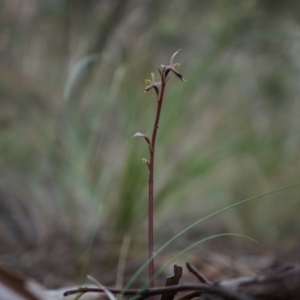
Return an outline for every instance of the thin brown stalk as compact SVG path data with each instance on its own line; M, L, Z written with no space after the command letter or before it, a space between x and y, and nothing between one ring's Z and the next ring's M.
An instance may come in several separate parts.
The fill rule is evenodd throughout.
M196 269L194 266L189 263L186 263L187 268L200 282L208 284L212 284L206 277L197 270Z
M148 243L149 265L149 287L152 288L154 287L154 257L153 259L154 251L154 232L153 228L154 204L154 165L155 151L155 147L157 132L159 127L159 123L164 96L166 81L164 76L162 74L161 79L161 83L162 85L158 97L158 101L155 121L152 134L150 152L149 175L148 185L149 189L148 200Z
M170 65L161 65L162 69L158 68L158 73L159 71L161 81L156 83L155 78L155 74L151 73L152 80L146 80L150 85L146 86L144 91L147 92L153 88L155 92L157 97L157 107L155 120L152 135L151 140L145 135L139 132L132 137L144 137L148 145L150 153L150 157L149 161L143 158L142 161L146 163L148 167L149 172L148 185L148 244L149 266L149 287L152 288L154 287L154 236L153 223L154 215L154 170L155 148L156 140L159 124L161 113L162 106L165 93L165 87L168 80L168 75L171 72L178 77L182 81L186 81L183 77L174 67L181 65L178 63L173 63L173 60L179 50L172 55L170 61Z

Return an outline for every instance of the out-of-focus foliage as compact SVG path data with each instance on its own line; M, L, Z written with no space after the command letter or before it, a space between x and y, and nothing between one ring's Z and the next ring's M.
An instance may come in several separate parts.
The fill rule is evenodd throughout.
M72 236L79 244L87 242L95 229L101 237L110 234L107 243L119 234L130 233L144 241L147 191L147 171L139 158L148 156L147 147L143 142L129 138L137 131L150 134L156 105L154 95L143 93L144 81L157 66L168 63L170 57L178 48L183 49L175 60L181 62L180 71L188 81L183 83L176 78L170 79L157 144L156 178L155 182L157 235L172 234L186 225L212 211L234 202L296 182L299 178L300 110L299 93L300 63L299 1L244 1L222 0L207 1L191 0L143 0L90 1L70 0L8 0L1 3L0 30L0 232L1 247L36 247L52 241L52 237L59 234ZM223 215L221 222L225 227L259 236L271 242L299 231L299 189L295 188L248 204Z

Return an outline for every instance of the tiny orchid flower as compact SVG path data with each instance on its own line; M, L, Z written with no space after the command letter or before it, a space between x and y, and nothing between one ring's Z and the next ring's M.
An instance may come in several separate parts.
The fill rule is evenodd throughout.
M180 66L180 63L173 63L174 58L181 49L177 50L172 56L170 60L170 65L162 65L162 66L164 69L165 76L166 78L168 74L171 70L181 81L186 81L183 77L175 68L176 66Z
M147 87L146 85L144 92L148 92L150 89L154 88L155 91L158 97L159 93L159 89L158 86L162 83L160 82L155 82L155 74L153 73L151 73L152 80L147 79L146 78L145 83L150 83Z

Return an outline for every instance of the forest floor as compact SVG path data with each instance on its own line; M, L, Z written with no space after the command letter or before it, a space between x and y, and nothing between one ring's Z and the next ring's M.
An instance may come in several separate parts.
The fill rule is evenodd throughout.
M90 274L106 286L115 287L117 275L118 256L120 246L109 246L104 244L99 240L95 240L88 256L83 255L85 248L79 249L77 244L63 237L56 237L55 242L35 249L6 249L1 245L0 260L14 268L34 278L48 288L57 288L79 284L82 274ZM181 284L196 283L198 279L185 268L187 262L193 266L210 282L221 282L228 279L252 276L288 265L292 265L300 260L299 246L300 242L299 238L292 238L284 244L279 243L274 247L265 247L252 243L241 243L227 237L222 237L196 247L169 265L156 280L156 286L164 286L166 277L172 275L174 263L184 268ZM145 255L135 255L135 249L127 253L125 272L121 276L125 284L145 261ZM171 252L165 251L156 258L155 263L156 269L160 268L180 251L173 248ZM131 287L139 288L147 281L147 270L146 269ZM84 267L87 257L89 258L88 264Z

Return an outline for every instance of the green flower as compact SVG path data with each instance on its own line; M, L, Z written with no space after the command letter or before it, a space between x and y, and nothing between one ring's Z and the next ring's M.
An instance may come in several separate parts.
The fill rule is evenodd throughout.
M176 66L180 66L180 63L173 63L174 58L181 49L177 50L172 56L170 60L170 65L161 65L164 69L163 68L164 72L166 78L167 77L170 71L174 73L181 81L186 81L183 77L175 68Z
M160 82L155 82L155 74L153 73L151 73L152 80L147 79L146 78L145 83L150 83L147 87L146 85L144 92L148 92L149 90L153 88L155 91L158 97L159 93L159 89L158 86L162 83Z

